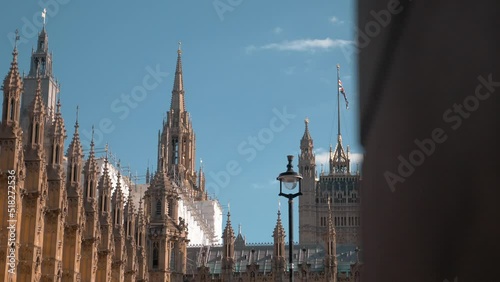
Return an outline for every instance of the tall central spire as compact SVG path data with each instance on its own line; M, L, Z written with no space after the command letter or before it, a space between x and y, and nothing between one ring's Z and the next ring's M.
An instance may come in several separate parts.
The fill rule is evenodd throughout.
M181 42L179 42L177 62L173 89L172 91L171 110L177 111L182 114L185 110L184 93L183 81L182 64L181 54L182 54L181 46Z

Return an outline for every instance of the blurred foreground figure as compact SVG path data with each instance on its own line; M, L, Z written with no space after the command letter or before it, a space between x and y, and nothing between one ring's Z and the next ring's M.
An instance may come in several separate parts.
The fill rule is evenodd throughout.
M362 143L366 151L362 176L363 233L364 271L362 279L366 282L485 281L500 281L500 186L499 155L500 139L497 134L500 128L500 53L499 36L500 18L497 13L500 9L500 1L422 1L358 0L358 36L361 130Z

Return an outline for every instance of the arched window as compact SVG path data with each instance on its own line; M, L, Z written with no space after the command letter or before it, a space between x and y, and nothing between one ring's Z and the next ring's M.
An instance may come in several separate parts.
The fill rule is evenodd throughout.
M60 153L59 152L59 145L56 145L55 148L55 157L54 162L55 164L59 164L60 163L59 160Z
M156 207L156 215L161 215L161 201L159 200L157 200Z
M78 166L75 164L73 164L72 169L72 179L70 180L74 181L78 180L77 179L76 175L77 171L76 167Z
M92 179L90 182L89 191L89 197L94 197L93 192L93 188L94 184Z
M40 124L36 123L35 128L35 136L34 143L39 143L39 125Z
M116 224L121 224L120 219L120 209L115 210L117 211L116 218Z
M158 269L159 263L159 251L157 247L156 246L153 248L153 252L152 265L153 269Z
M13 120L14 120L14 99L11 99L10 108L10 119Z

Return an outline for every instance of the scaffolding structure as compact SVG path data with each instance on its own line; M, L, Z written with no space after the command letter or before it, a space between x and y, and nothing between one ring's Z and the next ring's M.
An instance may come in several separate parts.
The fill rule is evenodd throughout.
M195 202L200 202L194 200L191 193L190 188L185 185L183 180L179 176L176 172L176 170L174 170L172 185L178 192L182 200L188 211L200 227L209 243L208 245L212 245L217 243L217 237L215 232L214 227L209 224L208 221L201 212L200 206Z

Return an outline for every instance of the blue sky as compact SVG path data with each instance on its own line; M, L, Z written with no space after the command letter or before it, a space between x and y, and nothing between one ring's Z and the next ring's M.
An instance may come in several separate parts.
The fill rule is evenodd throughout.
M182 40L184 81L186 92L186 106L191 115L197 138L197 158L202 159L210 194L218 198L225 210L230 201L233 226L237 231L239 222L249 242L271 242L279 200L284 204L286 199L278 197L279 183L275 180L277 175L286 169L286 154L297 155L304 130L304 119L308 117L318 159L318 170L330 143L336 141L336 64L341 64L341 78L350 103L349 111L342 103L343 134L344 144L350 144L352 153L362 153L358 140L358 101L355 56L346 52L354 39L354 0L283 1L241 0L197 1L140 1L87 1L65 0L31 1L24 0L1 3L5 12L0 20L0 73L6 74L11 60L12 34L16 29L20 29L19 58L21 71L28 71L31 48L36 44L37 33L40 29L40 12L46 6L49 47L53 54L53 71L61 85L62 111L66 121L69 143L73 130L76 105L80 106L80 123L84 146L88 148L91 126L95 124L97 147L103 148L108 141L112 154L143 176L148 164L156 165L156 142L165 112L169 109L178 42ZM126 105L122 99L144 85L143 79L152 73L158 74L142 97ZM269 124L284 112L289 113L284 123L275 122L276 127ZM252 146L250 140L254 137L259 141L259 146ZM236 172L229 176L228 165ZM295 223L295 239L299 237Z

